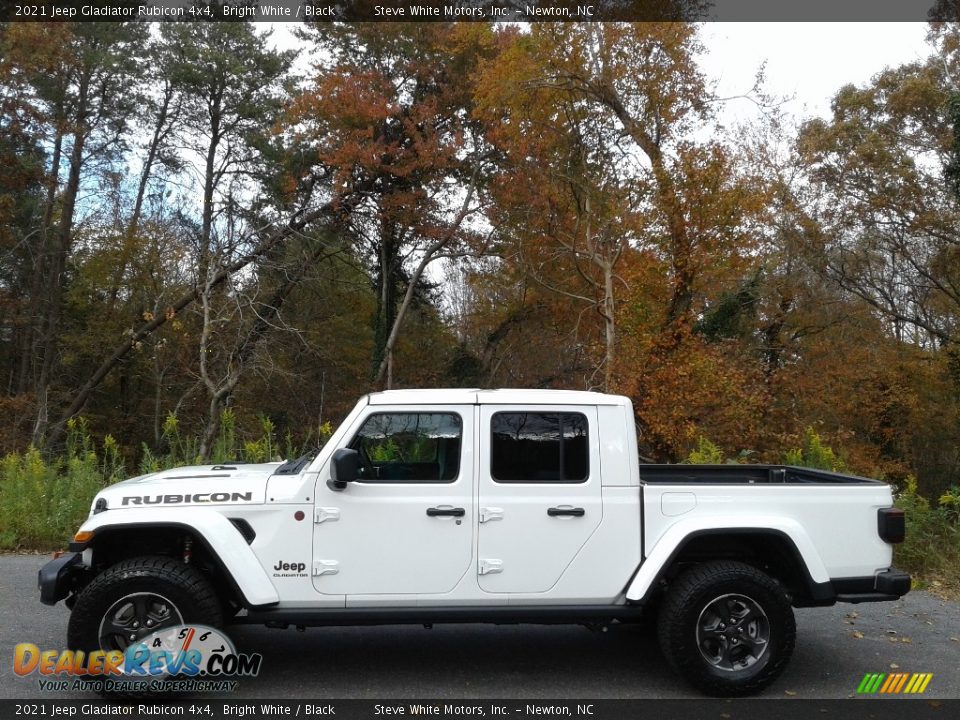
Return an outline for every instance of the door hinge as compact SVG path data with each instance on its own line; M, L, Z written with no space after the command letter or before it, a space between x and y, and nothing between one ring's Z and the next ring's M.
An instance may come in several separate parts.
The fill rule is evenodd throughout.
M315 507L315 523L321 523L328 520L335 521L340 519L340 509L333 507Z
M481 507L479 513L479 522L482 523L503 519L503 509L496 507Z
M500 559L480 559L479 564L479 575L483 575L501 573L503 570L503 561Z
M313 575L316 576L338 574L338 561L332 560L314 560L313 565Z

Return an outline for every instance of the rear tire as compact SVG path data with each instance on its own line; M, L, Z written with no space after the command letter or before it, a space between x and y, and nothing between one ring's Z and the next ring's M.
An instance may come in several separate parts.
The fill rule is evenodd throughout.
M671 584L660 612L658 634L663 654L675 671L704 693L724 697L755 694L773 682L785 669L794 648L796 632L794 617L789 597L777 582L753 566L734 561L715 561L696 566L682 574Z

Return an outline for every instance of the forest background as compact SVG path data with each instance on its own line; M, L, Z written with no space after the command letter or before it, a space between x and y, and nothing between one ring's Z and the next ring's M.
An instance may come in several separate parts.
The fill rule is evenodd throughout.
M97 488L135 472L186 462L277 459L317 448L362 393L389 387L551 387L622 393L634 401L642 457L647 461L790 462L861 474L891 482L910 516L910 538L898 560L937 587L956 588L960 553L960 28L931 24L928 56L836 92L829 117L794 122L765 91L762 76L745 96L761 109L751 121L730 127L719 119L724 101L700 67L702 26L691 24L375 24L298 26L296 50L279 50L262 27L247 23L111 23L19 23L0 26L0 488L0 548L55 546L73 530Z

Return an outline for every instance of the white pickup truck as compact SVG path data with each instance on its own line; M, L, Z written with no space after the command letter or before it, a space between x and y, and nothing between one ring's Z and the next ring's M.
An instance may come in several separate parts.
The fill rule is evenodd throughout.
M894 507L890 486L873 480L793 467L746 465L640 465L632 405L625 397L570 390L392 390L363 397L316 457L260 465L226 464L172 469L127 480L100 491L66 554L44 566L38 575L42 602L53 605L63 598L72 610L67 637L71 650L122 649L158 628L189 622L217 626L241 622L285 626L417 623L579 623L595 626L634 622L653 612L662 649L671 666L700 690L715 695L743 695L760 691L785 668L796 640L792 607L898 599L910 590L910 576L891 568L892 544L904 539L904 512Z

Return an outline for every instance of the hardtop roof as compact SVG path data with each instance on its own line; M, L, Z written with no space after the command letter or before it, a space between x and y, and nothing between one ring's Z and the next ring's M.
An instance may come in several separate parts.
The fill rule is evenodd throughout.
M630 402L627 397L616 395L586 391L539 389L479 389L442 388L438 389L412 389L390 390L368 394L368 403L372 405L409 404L446 404L457 405L472 404L527 405L623 405Z

